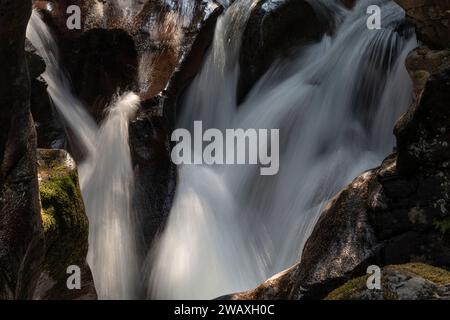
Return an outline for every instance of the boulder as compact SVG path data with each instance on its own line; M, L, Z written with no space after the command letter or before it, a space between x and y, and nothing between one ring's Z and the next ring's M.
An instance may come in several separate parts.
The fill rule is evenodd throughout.
M433 47L440 49L450 47L450 0L394 0L405 9L408 20L416 26L417 35L418 39Z
M240 73L238 83L238 93L237 91L238 102L242 102L247 94L253 86L277 59L285 59L300 49L303 45L320 40L321 37L327 29L327 26L320 21L312 7L307 1L301 0L260 0L253 8L243 34L240 55Z
M381 272L381 287L379 290L375 289L368 289L367 284L368 276L362 276L351 280L327 295L326 300L450 300L450 272L446 270L421 263L411 263L400 265L392 265L384 267Z
M0 299L31 299L38 279L41 272L44 248L43 231L40 212L36 160L36 133L30 111L30 83L24 47L26 27L31 13L31 0L18 1L10 0L0 0L0 41L2 45L0 51L0 204L0 271Z
M450 149L448 145L450 136L450 115L448 111L450 106L450 63L448 59L450 55L450 51L432 52L426 49L420 49L413 52L407 63L413 75L417 77L415 85L416 91L416 99L413 104L397 123L394 131L397 138L398 159L397 164L399 170L405 175L414 174L416 170L425 171L429 168L441 168L447 171L450 159Z
M38 149L38 166L39 188L42 208L41 212L43 223L46 249L43 269L34 295L35 299L97 299L95 287L90 269L86 262L86 257L88 249L88 241L89 225L78 182L77 168L74 161L66 151L53 149L54 150ZM78 266L81 271L81 289L68 289L66 282L70 274L67 274L67 268L72 265Z

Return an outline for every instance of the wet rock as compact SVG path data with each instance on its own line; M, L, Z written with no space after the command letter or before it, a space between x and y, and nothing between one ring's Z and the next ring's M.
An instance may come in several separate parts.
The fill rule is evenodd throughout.
M151 101L146 101L134 120L130 124L130 147L134 170L135 184L134 200L136 212L140 220L140 225L144 235L144 247L147 251L157 236L159 232L163 229L169 213L175 190L176 168L170 158L169 126L166 120L155 112L155 105L151 105Z
M36 133L30 111L30 83L24 47L26 26L31 13L31 1L0 0L0 42L2 46L0 52L0 185L0 270L0 299L31 299L41 268L44 246L42 225L40 215L39 196L36 170Z
M27 39L26 44L26 53L28 69L30 74L31 85L30 106L34 121L37 134L37 144L38 148L64 148L66 139L64 129L61 121L55 109L47 92L47 83L40 75L44 73L46 68L45 63L31 43Z
M163 115L167 120L173 129L176 117L179 112L180 105L179 102L191 82L201 69L205 57L213 39L217 20L224 10L223 6L212 4L205 13L204 19L198 24L194 34L190 36L191 40L184 50L184 53L177 67L170 78L165 89L160 95L161 102L160 103Z
M328 294L326 300L450 300L450 272L443 269L420 263L411 263L402 265L391 265L383 268L381 272L381 287L379 290L375 289L370 290L367 286L367 282L368 276L364 276L353 279Z
M319 40L326 30L327 26L321 23L310 4L306 1L288 0L264 0L258 2L253 9L243 34L242 45L240 53L240 72L237 95L238 97L238 102L242 102L249 91L257 81L277 59L288 58L294 51L299 49L304 45Z
M41 203L41 212L44 230L46 248L43 271L40 276L34 296L35 299L96 299L97 297L91 272L86 262L86 257L88 249L88 240L89 226L78 182L77 168L74 161L65 150L52 150L38 149L38 172ZM68 277L67 268L72 265L78 266L81 271L81 290L68 290L66 282Z
M176 167L171 160L170 155L172 144L170 140L170 134L174 127L177 110L178 99L190 82L201 68L203 58L212 40L216 21L222 11L222 7L217 6L208 15L205 21L199 24L197 33L191 35L191 44L186 49L186 53L171 78L163 93L143 101L135 119L130 124L130 146L136 186L135 197L136 209L140 218L144 237L144 248L148 249L165 225L172 203L176 186Z
M450 0L394 0L405 9L408 20L416 26L417 35L418 39L433 47L442 49L442 48L450 47Z
M132 89L137 73L138 65L137 54L133 40L125 31L118 29L90 29L71 41L66 43L63 48L63 62L70 74L76 95L82 99L86 104L91 115L99 122L103 119L105 107L110 103L113 96L119 92L123 92Z

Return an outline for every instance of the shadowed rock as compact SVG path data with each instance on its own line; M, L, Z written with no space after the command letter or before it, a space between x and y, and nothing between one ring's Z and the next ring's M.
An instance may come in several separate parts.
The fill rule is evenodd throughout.
M44 247L42 226L40 213L36 161L36 133L30 111L30 83L24 48L26 27L31 13L31 1L0 0L0 133L0 299L28 299L32 297L41 268Z
M405 9L408 20L416 26L417 35L418 39L433 47L442 49L443 48L450 47L450 0L394 0Z

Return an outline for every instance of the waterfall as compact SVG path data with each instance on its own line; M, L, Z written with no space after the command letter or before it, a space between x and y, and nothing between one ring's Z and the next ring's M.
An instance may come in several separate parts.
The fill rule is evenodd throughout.
M132 209L131 200L133 184L133 173L128 142L128 122L137 110L140 101L138 96L133 93L127 93L120 97L109 107L107 116L104 123L97 133L95 143L96 151L87 158L80 166L80 174L83 178L82 189L83 197L89 217L90 227L88 262L93 272L97 291L101 298L116 299L136 299L139 294L139 280L138 276L139 268L137 257L135 222L136 218Z
M56 108L75 137L77 141L85 150L85 159L79 165L80 186L90 224L89 229L89 250L87 259L92 271L99 299L130 299L137 298L140 292L138 277L138 257L136 243L135 219L131 203L133 184L133 176L128 139L128 122L137 110L140 100L135 93L126 93L116 99L107 110L107 116L100 128L86 111L83 105L72 93L70 83L60 65L57 45L50 31L38 13L34 11L28 25L27 36L46 63L46 72L42 75L48 85L48 92Z
M412 31L404 25L404 12L391 0L359 0L352 11L341 7L334 15L336 30L333 36L325 35L320 42L307 46L294 60L277 62L255 86L240 107L236 103L236 89L239 72L238 61L240 43L246 20L254 3L250 0L236 0L218 21L212 47L202 69L186 93L178 126L192 130L194 120L202 120L204 128L280 128L280 172L275 176L260 176L257 166L219 166L187 165L179 167L179 182L169 220L159 243L148 256L147 262L151 267L148 283L148 298L213 298L221 295L253 288L274 274L290 266L299 260L303 246L327 201L358 174L379 164L381 160L391 152L394 142L392 131L395 120L404 112L411 101L412 83L403 64L407 53L417 45ZM367 17L366 8L374 3L382 7L382 30L369 30L366 25ZM322 18L330 14L326 8L336 6L337 0L321 0L314 7Z

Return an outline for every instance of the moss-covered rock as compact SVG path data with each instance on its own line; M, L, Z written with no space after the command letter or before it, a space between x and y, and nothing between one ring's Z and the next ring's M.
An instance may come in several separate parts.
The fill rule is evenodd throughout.
M44 267L35 294L35 298L42 299L95 299L96 295L91 273L86 261L88 246L88 222L78 182L78 176L75 163L68 153L63 150L49 150L39 149L38 154L38 168L39 186L42 209L41 213L43 222L46 248ZM69 265L76 265L80 267L82 288L78 290L69 290L66 285L68 275L66 271Z
M446 270L421 263L407 263L409 264L395 265L388 266L382 269L381 286L381 290L372 290L368 289L366 284L368 276L364 276L353 279L328 294L327 300L405 300L416 299L450 299L450 272Z

